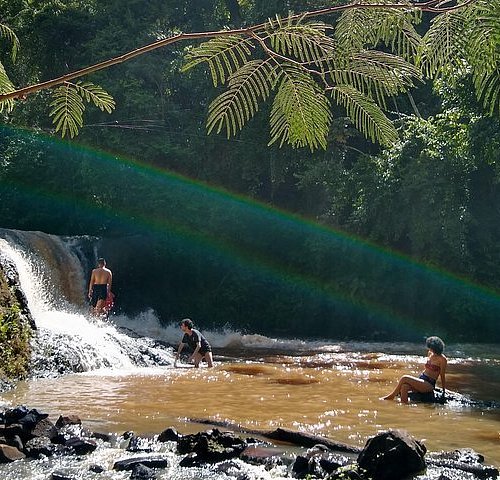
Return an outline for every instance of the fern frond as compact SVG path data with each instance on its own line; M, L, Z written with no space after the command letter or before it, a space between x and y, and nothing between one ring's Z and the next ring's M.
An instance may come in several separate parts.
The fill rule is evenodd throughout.
M426 75L431 78L439 76L445 67L453 66L460 69L464 55L467 50L467 44L470 32L467 28L470 24L467 14L463 10L459 9L441 14L434 18L429 29L423 38L420 52L417 58L417 64L421 66Z
M386 98L407 90L414 85L414 80L421 77L419 69L399 56L375 50L365 50L354 54L343 68L332 70L328 73L335 85L350 85L367 96L376 100L378 104L385 108Z
M71 138L79 134L79 129L83 126L83 114L85 110L85 102L92 103L103 111L110 113L115 107L115 103L112 97L104 90L101 87L90 82L79 82L75 84L66 81L62 86L54 90L53 95L53 99L50 104L51 110L48 115L53 118L53 122L56 127L56 132L60 131L63 139L68 132Z
M327 148L327 138L331 120L330 103L324 92L318 86L312 77L302 69L294 65L284 64L279 77L278 89L273 103L270 120L271 126L271 138L269 145L279 142L280 147L286 142L295 147L309 146L311 151L318 148Z
M89 103L91 102L102 111L106 111L107 113L111 113L115 107L115 102L112 96L101 87L90 82L79 82L74 85L79 94L83 98Z
M0 93L3 94L13 92L15 88L8 76L2 63L0 63ZM9 99L7 100L0 101L0 113L5 111L10 112L14 107L14 100Z
M83 114L85 107L83 99L73 84L66 83L53 91L53 100L50 105L52 108L48 115L53 117L53 122L56 127L56 132L60 131L63 139L68 131L71 138L78 135L79 130L83 125Z
M478 99L482 102L489 115L493 115L500 105L500 0L491 0L487 2L480 1L473 6L470 23L472 31L469 37L468 61L472 68L473 81Z
M473 78L477 96L482 103L488 114L488 115L492 116L496 111L500 111L500 63L497 63L496 68L486 71L474 72Z
M186 71L201 63L207 63L210 70L214 86L226 83L226 79L245 64L251 56L253 46L251 41L243 37L232 35L225 37L214 38L194 48L187 53L186 58L187 63L182 67L181 71Z
M305 64L312 64L320 66L328 59L332 57L336 49L336 44L333 38L329 37L326 32L329 27L326 24L319 22L302 25L295 24L283 26L282 28L269 32L265 38L270 40L271 48L279 54L295 59Z
M269 59L265 61L259 60L250 61L232 75L229 80L229 88L215 99L209 107L207 126L208 133L215 129L218 134L225 125L228 138L241 130L247 121L254 116L258 110L260 102L267 99L276 82L276 65Z
M357 8L353 8L343 12L338 21L335 30L335 37L341 49L347 52L357 51L363 49L365 46L367 34L367 24L371 19L371 11Z
M0 24L0 36L7 39L11 45L11 53L12 61L15 62L20 45L19 40L14 31L4 24Z
M350 52L377 46L381 42L390 47L395 52L408 60L416 54L420 41L420 37L413 26L420 22L421 14L409 1L403 0L397 3L404 3L408 5L408 9L401 9L383 8L384 4L390 5L395 3L391 0L364 0L363 4L374 4L381 5L380 8L352 8L344 11L338 21L334 35L343 51Z
M492 0L487 6L481 2L472 9L475 16L468 21L471 26L471 33L469 37L467 55L470 64L479 69L485 71L494 67L495 61L495 57L497 54L497 47L500 43L500 1L496 0Z
M421 17L419 9L414 9L409 11L399 10L383 10L384 14L378 16L378 21L372 30L372 35L371 42L374 47L381 42L392 49L391 51L407 60L413 59L417 56L421 42L421 37L416 30L414 25L420 23Z
M350 85L341 85L333 88L332 93L333 97L337 103L345 108L348 116L359 131L367 138L374 142L378 142L384 146L390 146L398 140L398 134L393 124L374 101L360 92Z

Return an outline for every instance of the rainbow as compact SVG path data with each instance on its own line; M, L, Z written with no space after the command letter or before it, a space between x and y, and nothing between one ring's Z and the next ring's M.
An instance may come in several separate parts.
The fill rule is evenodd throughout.
M500 297L495 291L433 266L418 262L397 252L386 249L359 237L319 224L312 219L292 214L241 195L127 157L114 155L31 131L1 127L0 136L20 138L38 146L49 156L63 159L58 168L71 168L71 162L86 162L86 167L96 172L96 176L108 176L126 188L157 192L163 199L165 208L148 210L139 205L117 204L111 208L98 200L91 202L69 185L33 185L20 176L16 180L1 178L0 189L2 197L16 194L16 200L27 207L34 204L70 215L82 215L118 222L123 226L161 236L168 235L171 240L217 257L219 262L228 268L244 270L257 279L274 282L298 295L319 295L328 303L349 312L368 315L378 322L422 336L432 329L432 320L423 321L405 313L404 308L390 306L376 295L366 296L356 295L356 285L347 284L314 274L304 267L300 254L304 245L322 245L320 262L330 262L334 271L341 264L343 269L361 268L356 262L363 263L369 283L371 270L386 272L389 279L395 276L395 282L417 278L420 285L427 284L430 290L437 287L454 298L459 295L472 304L481 304L494 311L500 311ZM282 253L289 250L293 259ZM279 244L270 239L282 239Z

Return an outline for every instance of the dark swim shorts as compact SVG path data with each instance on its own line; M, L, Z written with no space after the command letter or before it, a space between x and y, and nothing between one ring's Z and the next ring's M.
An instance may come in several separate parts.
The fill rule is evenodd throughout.
M91 303L93 307L95 307L98 301L101 300L106 300L107 296L107 284L94 284L93 286Z
M436 384L436 380L428 376L423 373L418 377L421 379L429 383L430 383L434 388Z

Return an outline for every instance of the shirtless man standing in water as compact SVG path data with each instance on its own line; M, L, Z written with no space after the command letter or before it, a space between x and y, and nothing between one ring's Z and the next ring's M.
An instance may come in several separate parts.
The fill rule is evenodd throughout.
M97 268L93 269L89 285L88 296L91 300L91 304L93 308L93 315L101 315L105 313L104 310L106 299L111 290L112 278L112 273L106 266L106 262L104 258L99 258L97 264Z

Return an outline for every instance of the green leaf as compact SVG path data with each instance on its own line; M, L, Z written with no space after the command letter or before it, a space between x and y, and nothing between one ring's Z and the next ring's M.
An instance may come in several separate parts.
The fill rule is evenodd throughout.
M112 96L99 86L94 84L90 82L78 82L75 87L80 95L89 103L91 102L102 111L106 111L107 113L111 113L115 107L115 102Z
M8 77L5 70L4 66L0 62L0 93L3 94L12 92L16 89ZM10 112L14 107L14 101L15 100L11 99L0 101L0 113L5 111Z
M71 138L79 134L79 129L83 126L83 114L85 110L85 102L89 103L92 102L103 111L111 113L115 105L113 98L105 91L100 87L89 82L79 82L75 84L67 82L53 91L53 100L50 105L52 108L48 115L53 117L53 122L56 127L56 132L60 132L63 139L68 132Z
M304 25L290 23L285 25L278 23L281 28L270 31L262 38L269 39L271 47L277 53L299 61L305 64L312 64L317 66L321 66L329 59L333 57L336 49L336 41L325 33L332 27L320 22L313 23L311 22Z
M376 100L378 104L385 108L386 98L407 90L414 86L414 80L421 78L419 69L399 56L384 52L373 50L364 50L354 54L343 62L342 68L332 70L328 73L335 85L350 85L364 94Z
M489 115L493 115L500 105L500 0L492 0L486 4L480 2L475 7L475 16L470 37L470 42L468 52L468 60L472 67L473 79L477 97L483 104Z
M331 121L331 117L329 100L311 76L304 69L292 64L283 64L279 79L278 89L273 103L270 120L271 126L271 138L269 145L279 142L280 147L286 142L295 147L309 146L312 151L321 147L326 149L327 143L327 138Z
M214 86L226 83L226 79L230 76L248 61L251 56L252 42L245 38L233 35L215 38L203 43L189 51L186 56L187 63L182 67L181 71L186 71L201 63L207 63L210 70Z
M53 96L53 100L50 105L52 108L49 114L53 118L53 122L56 127L56 132L60 131L63 139L68 131L71 138L78 134L79 130L83 125L83 114L85 106L82 98L73 84L67 83L62 86L54 90Z
M482 102L488 113L491 117L497 110L500 110L500 63L497 63L496 68L489 71L485 71L475 72L474 77L474 83L478 97Z
M467 44L470 34L468 18L467 14L462 10L456 10L440 14L434 18L429 29L423 38L419 54L417 60L417 64L421 66L426 75L431 78L437 77L442 73L444 68L448 68L452 66L459 68L463 67L463 63L464 54L467 50Z
M373 100L357 90L352 85L343 85L332 88L332 94L336 102L345 108L348 116L359 131L373 142L378 142L384 146L390 146L398 140L398 134L393 124L387 117L377 104Z
M15 62L20 45L19 39L16 35L13 30L12 30L4 24L0 24L0 36L7 39L11 44L11 55L13 62Z
M229 80L229 88L215 99L210 105L207 123L208 134L215 128L218 134L225 125L228 138L241 130L247 121L254 116L258 109L260 102L268 98L276 80L276 65L269 59L265 61L259 60L250 61L232 75Z
M420 37L415 29L414 24L418 24L421 19L421 13L411 2L406 0L398 1L398 4L406 4L409 8L384 8L383 5L394 5L394 0L364 0L363 5L374 4L378 7L367 8L362 6L345 10L339 18L335 31L335 36L342 51L353 52L367 48L375 47L381 43L389 47L395 52L408 60L416 54L420 41Z

